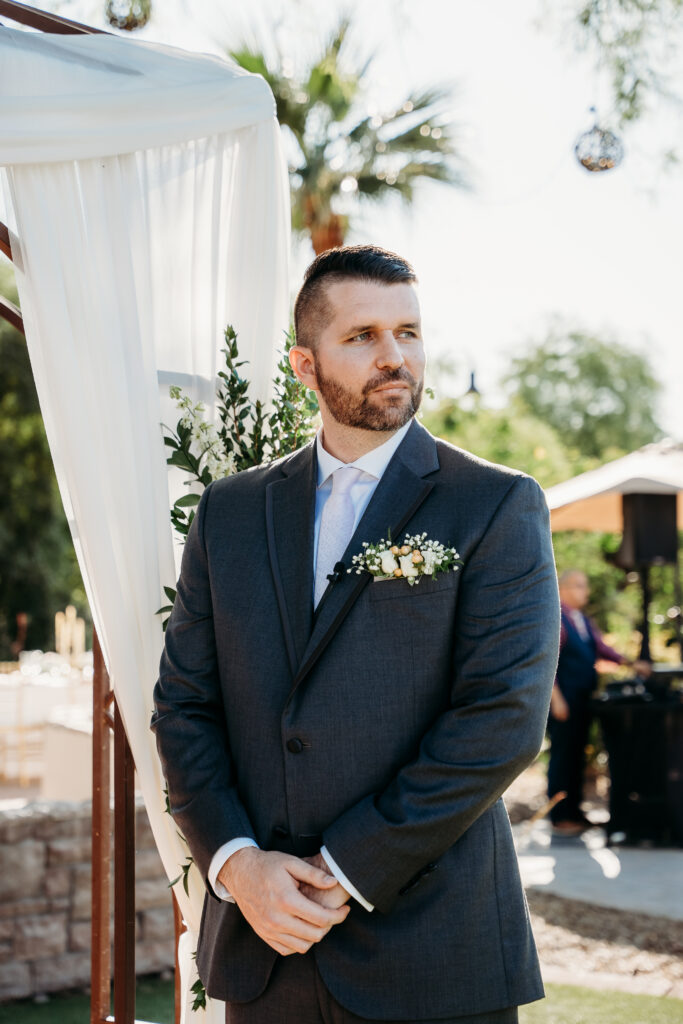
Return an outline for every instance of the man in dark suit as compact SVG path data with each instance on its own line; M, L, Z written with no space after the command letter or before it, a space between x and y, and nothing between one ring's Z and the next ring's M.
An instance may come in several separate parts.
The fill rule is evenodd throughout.
M575 837L594 824L584 814L581 808L585 767L585 754L591 718L590 698L597 685L596 661L601 660L623 665L631 665L638 674L648 678L651 672L651 664L640 660L632 662L606 643L596 625L582 612L589 600L590 588L587 576L579 569L567 569L559 577L561 609L560 651L556 678L551 697L548 731L551 743L548 770L548 798L563 792L565 796L557 801L550 813L554 833L562 836Z
M281 461L215 482L205 490L188 537L157 687L153 722L174 816L208 885L197 958L209 994L225 1000L230 1024L350 1024L365 1020L511 1024L520 1004L542 997L542 986L502 792L540 749L556 662L559 619L557 589L545 501L535 481L437 441L414 419L422 392L424 357L415 273L403 259L376 247L362 246L324 252L308 270L294 310L297 342L290 358L297 377L318 394L323 428L313 443ZM365 545L421 535L458 551L462 566L421 576L412 586L413 555L384 553L387 580L348 570Z

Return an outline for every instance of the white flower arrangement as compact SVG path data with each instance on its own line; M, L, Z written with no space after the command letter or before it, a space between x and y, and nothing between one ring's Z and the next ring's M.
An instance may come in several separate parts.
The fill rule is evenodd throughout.
M212 480L231 475L237 471L235 452L226 452L225 447L218 431L214 424L204 419L206 409L203 403L193 404L188 396L183 394L179 386L171 386L169 395L176 401L176 405L183 413L178 425L190 432L189 441L189 451L199 462L204 458L204 464Z
M417 585L424 576L432 578L444 571L457 571L463 563L456 549L427 538L427 533L406 537L401 545L393 544L390 538L374 544L363 542L363 552L352 557L352 566L346 571L359 574L365 571L371 574L375 582L392 579L404 579L412 586Z

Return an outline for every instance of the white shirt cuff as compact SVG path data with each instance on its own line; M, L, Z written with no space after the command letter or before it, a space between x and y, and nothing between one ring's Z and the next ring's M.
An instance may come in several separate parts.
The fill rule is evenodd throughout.
M221 846L212 858L208 872L208 881L215 895L221 900L234 903L234 899L223 884L217 878L219 872L231 855L241 849L249 846L258 847L257 843L249 837L237 837Z
M321 854L329 868L330 872L335 876L337 880L350 895L355 899L369 912L373 912L374 906L363 897L348 879L338 866L325 846L321 847Z

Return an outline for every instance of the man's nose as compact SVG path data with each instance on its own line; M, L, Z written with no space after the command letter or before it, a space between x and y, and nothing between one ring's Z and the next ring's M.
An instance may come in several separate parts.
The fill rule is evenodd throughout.
M378 367L390 368L395 369L403 365L404 361L403 353L399 344L391 331L385 331L381 337L381 342L377 356L376 363Z

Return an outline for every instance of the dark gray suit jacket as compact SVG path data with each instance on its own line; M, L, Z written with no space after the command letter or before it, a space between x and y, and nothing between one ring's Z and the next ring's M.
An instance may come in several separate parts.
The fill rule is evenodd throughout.
M214 483L205 490L189 534L155 694L154 725L174 816L204 877L216 849L236 836L252 836L262 848L308 855L325 845L348 878L376 909L370 914L353 900L350 915L313 948L320 972L334 998L356 1014L375 1019L417 1019L478 1013L535 1000L544 994L502 792L539 751L557 659L559 608L546 505L540 487L528 477L482 461L435 438L414 421L375 491L343 558L347 564L363 543L420 532L458 550L465 566L410 587L405 581L374 582L367 574L350 574L329 588L313 616L313 539L316 460L313 444L282 460ZM198 969L210 995L231 1001L250 1001L263 991L277 955L250 928L235 905L218 900L208 889L198 950Z

